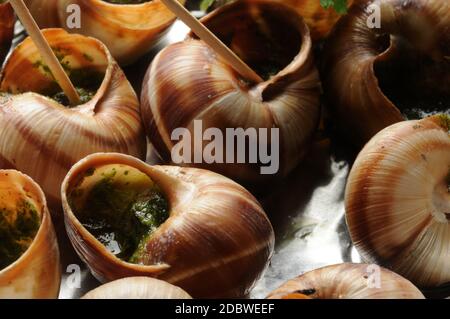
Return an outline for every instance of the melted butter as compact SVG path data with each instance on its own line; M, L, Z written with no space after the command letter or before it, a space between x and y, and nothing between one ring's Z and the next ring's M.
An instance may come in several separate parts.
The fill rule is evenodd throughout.
M85 175L71 192L69 197L71 206L79 220L89 232L97 238L112 254L126 261L137 263L145 252L145 244L148 239L169 216L168 204L158 186L145 174L131 167L124 165L107 165L86 171Z
M26 199L21 199L16 202L15 209L8 207L0 206L0 270L5 268L17 260L28 249L37 233L40 225L40 217L34 205Z

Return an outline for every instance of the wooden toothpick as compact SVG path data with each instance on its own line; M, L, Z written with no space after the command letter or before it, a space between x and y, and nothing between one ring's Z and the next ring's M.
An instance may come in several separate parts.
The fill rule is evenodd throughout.
M219 55L223 58L243 77L256 83L260 83L264 80L245 63L229 48L207 28L199 21L181 4L176 0L161 0L166 6L172 12L182 21L202 40L206 43Z
M26 6L22 0L11 0L9 1L21 22L24 27L38 49L44 62L47 64L57 82L68 98L71 105L75 106L80 104L80 99L79 95L59 61L46 40L34 19Z

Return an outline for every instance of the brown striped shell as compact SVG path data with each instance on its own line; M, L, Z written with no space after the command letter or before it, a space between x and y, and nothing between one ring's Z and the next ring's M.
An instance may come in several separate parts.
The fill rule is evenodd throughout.
M3 63L4 59L10 48L13 36L14 26L14 13L10 4L6 3L0 3L0 68Z
M391 271L374 265L345 263L325 267L308 272L296 278L286 282L280 287L269 294L268 299L423 299L424 297L418 288L413 285L410 281Z
M43 92L55 83L48 73L42 68L39 54L31 40L27 39L14 50L5 67L0 86L0 91L13 93L13 95L0 96L0 125L1 129L0 140L0 167L17 169L31 176L43 189L51 206L59 203L61 182L71 166L86 155L101 151L112 151L121 152L144 158L146 153L146 140L139 113L139 102L134 91L120 68L110 55L105 46L97 40L79 35L69 34L61 29L50 29L42 31L52 47L65 54L63 61L74 70L81 68L94 69L106 73L103 81L95 96L88 103L72 108L67 108L53 100L37 93Z
M267 128L280 128L280 168L278 176L285 175L298 165L307 150L318 125L320 110L320 81L313 60L311 40L307 26L294 10L272 1L256 0L234 2L222 7L203 18L202 22L227 44L239 46L244 50L238 53L249 63L260 58L270 58L271 52L265 46L265 42L253 37L253 32L260 32L275 39L282 48L281 58L287 63L284 68L266 81L254 86L249 85L202 41L191 37L182 42L171 45L160 52L153 61L144 80L141 98L141 109L143 118L150 140L164 159L170 160L171 150L177 142L170 139L172 134L176 128L187 128L195 136L193 125L195 120L202 120L204 132L209 128L219 128L224 135L226 128ZM261 176L258 165L248 164L200 164L195 166L209 169L243 182L251 182L270 179L273 175Z
M96 278L103 282L131 276L146 276L158 278L180 287L194 297L212 298L217 297L241 297L246 295L267 265L274 249L274 235L272 227L267 217L257 200L240 185L218 174L204 170L171 166L151 166L133 157L121 154L93 154L78 162L70 171L63 182L61 191L67 232L74 248ZM148 175L161 189L169 204L170 216L147 240L145 257L137 264L128 263L111 254L80 222L75 215L68 200L68 195L75 186L80 177L93 168L110 164L120 164L130 166Z
M175 16L168 10L160 0L154 0L138 4L127 5L110 3L102 0L29 0L24 0L41 28L61 27L70 32L74 32L97 38L106 45L116 60L122 65L130 64L148 52L161 38L175 20ZM73 12L67 13L69 5L76 5L80 7L81 19L80 28L70 28L66 22ZM178 0L183 4L185 0Z
M180 288L160 280L148 277L130 277L117 280L103 285L89 292L81 298L84 299L162 299L192 299L192 297Z
M323 79L324 90L330 107L333 111L338 124L350 138L358 144L364 144L379 131L388 126L405 119L400 110L402 103L412 104L418 98L430 100L432 104L436 95L443 98L442 103L447 103L450 91L450 2L445 0L363 0L355 2L348 14L339 21L326 43L324 50ZM373 13L370 9L374 4L380 8L380 28L372 27L368 22L373 23ZM408 102L400 102L404 98Z
M38 185L29 177L15 170L0 170L0 214L3 214L5 209L12 210L16 210L18 201L27 200L35 207L40 219L40 226L33 240L27 250L14 262L5 268L0 270L0 299L8 298L29 299L58 298L61 277L60 260L56 235L54 230L44 194ZM0 246L5 243L0 241Z
M450 134L450 117L441 115L417 121L407 121L392 125L379 133L368 143L359 155L350 174L345 197L347 222L352 239L356 247L365 260L377 263L393 270L422 288L433 288L450 282Z

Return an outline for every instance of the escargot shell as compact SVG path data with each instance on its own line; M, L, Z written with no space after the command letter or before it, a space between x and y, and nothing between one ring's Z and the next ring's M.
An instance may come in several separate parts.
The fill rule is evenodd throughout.
M215 54L212 49L192 35L183 42L174 44L161 51L153 61L144 80L141 98L141 111L149 138L161 156L167 160L171 160L171 151L177 143L172 138L172 133L179 128L187 128L191 136L196 136L194 123L202 120L204 132L210 128L220 130L225 137L227 128L279 130L279 141L262 140L259 132L259 142L261 149L279 145L280 164L276 175L262 175L258 166L252 163L205 163L183 163L183 165L205 168L246 183L270 179L287 174L297 166L306 152L318 125L320 112L320 81L313 61L311 40L307 26L293 9L272 1L251 0L234 2L220 8L204 18L202 22L220 38L229 45L251 66L266 68L269 63L280 63L281 69L257 86L249 85L222 59ZM265 36L273 40L273 48L267 47ZM192 159L200 154L199 150L191 148ZM275 55L274 51L279 52L277 62L270 61ZM224 158L232 152L223 147Z
M450 112L448 103L450 95L450 2L441 0L373 0L369 1L357 1L350 9L348 14L339 21L325 45L322 73L324 91L336 122L341 129L354 143L363 145L382 129L405 119L401 109L415 103L420 99L420 107L430 103L429 108L439 108L440 103L442 111Z
M160 0L152 0L137 4L122 4L99 0L42 0L38 1L26 0L27 5L41 28L61 27L70 32L74 32L97 38L106 45L116 60L122 65L130 64L149 51L161 38L175 20L175 16L168 10ZM79 26L71 26L73 13L80 14ZM185 0L177 0L184 5Z
M24 298L28 299L57 298L59 291L61 277L60 260L57 240L44 194L38 185L29 177L15 170L0 170L0 218L2 222L0 226L0 234L3 238L0 244L0 258L5 257L3 253L13 248L3 246L8 244L5 236L20 236L21 245L31 235L32 225L36 224L37 229L26 249L16 260L2 269L1 265L4 260L0 260L0 298Z
M146 277L130 277L117 280L103 285L89 292L81 298L84 299L193 299L186 292L181 289L166 282L152 278Z
M450 282L450 192L450 119L446 114L417 121L406 121L395 124L381 131L368 143L359 155L349 176L345 197L347 222L352 239L357 249L366 261L376 263L391 269L408 279L421 288L433 288Z
M375 265L363 264L354 264L346 263L342 264L333 265L310 271L300 276L285 283L280 287L269 294L268 299L423 299L424 297L420 290L416 287L408 280L393 272Z
M43 188L51 207L60 204L60 188L62 180L72 165L86 155L100 151L117 151L144 158L146 153L146 143L144 130L141 122L137 97L122 71L103 44L97 40L80 35L70 34L61 29L43 29L43 34L62 60L63 65L75 73L79 70L91 70L105 75L97 91L90 101L72 108L68 108L52 99L40 94L54 89L56 84L41 60L40 54L29 37L14 50L5 67L3 76L0 80L0 90L7 93L0 95L0 126L2 130L0 137L0 167L17 169L31 176Z
M61 191L67 232L75 249L97 279L104 282L131 276L150 276L166 281L183 289L194 297L212 298L217 297L241 297L246 295L265 268L272 254L274 245L274 235L272 227L262 208L254 197L240 185L218 174L204 170L171 166L151 166L133 157L121 154L105 153L92 154L74 165L64 180ZM82 225L73 209L70 195L86 172L92 173L92 169L111 164L129 166L147 175L158 185L167 200L170 209L169 218L145 240L144 253L134 264L116 257Z

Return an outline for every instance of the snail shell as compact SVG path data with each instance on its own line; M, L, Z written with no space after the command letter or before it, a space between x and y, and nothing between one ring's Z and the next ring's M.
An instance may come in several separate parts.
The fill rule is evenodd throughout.
M279 175L285 175L298 165L305 153L318 125L320 110L319 96L320 92L320 84L318 74L313 61L311 40L307 26L293 9L272 1L256 0L238 1L222 7L203 18L202 22L220 38L236 49L246 62L266 66L273 52L265 48L266 42L254 37L254 33L269 36L278 41L275 45L281 50L280 57L286 64L282 70L265 81L253 87L247 85L224 60L219 57L203 42L191 36L183 42L174 44L161 51L152 62L144 80L141 98L141 111L149 138L161 156L166 160L170 160L171 151L175 144L171 137L172 132L178 128L187 128L194 137L193 120L202 120L203 129L218 128L225 134L226 128L267 128L280 128L280 164ZM262 176L258 166L253 164L191 164L197 167L205 168L244 182L252 182L272 177L273 175ZM196 150L192 147L192 159ZM264 61L254 62L262 57ZM224 149L224 158L228 152Z
M160 0L153 0L138 4L116 4L101 0L42 0L38 1L26 0L27 5L41 28L61 27L70 32L75 32L96 38L103 42L108 48L116 60L122 65L130 64L148 52L161 38L175 20L175 16L168 10ZM81 16L80 28L72 28L66 24L71 13L66 12L69 5L79 5ZM185 0L178 0L184 4Z
M146 277L130 277L117 280L103 285L89 292L81 298L84 299L192 299L189 294L180 288L163 281L157 279Z
M145 133L141 124L138 99L127 79L104 45L95 39L69 33L60 29L48 29L43 31L47 40L53 48L58 48L65 53L64 64L70 66L72 70L83 69L93 69L106 74L97 92L89 102L72 108L67 108L54 100L38 94L55 85L52 77L40 65L40 55L29 37L15 49L6 64L0 84L0 91L13 93L13 95L0 96L0 126L2 130L0 137L0 167L17 169L29 175L43 188L51 207L60 204L60 189L61 183L71 166L86 155L100 151L117 151L144 158L146 153Z
M19 203L24 200L33 205L39 217L39 227L29 246L19 258L4 268L0 270L0 299L5 298L24 298L28 299L33 298L39 299L46 298L57 298L59 290L61 274L59 253L57 241L49 212L47 208L45 196L39 186L29 177L17 171L11 170L0 170L0 214L5 214L5 210L16 212L17 219L19 214L24 214L23 210L19 210ZM25 227L19 226L16 218L15 227ZM6 244L2 239L0 247L3 250L1 246Z
M379 267L379 274L375 274L370 265L364 264L356 264L345 263L325 267L308 272L300 276L285 283L279 288L270 293L268 299L423 299L424 297L420 290L416 287L408 280L393 272L383 268Z
M93 154L75 164L66 177L62 185L62 197L67 233L75 249L97 279L103 282L125 277L148 276L163 280L180 287L195 297L241 297L246 295L265 268L272 254L274 245L274 235L272 227L262 208L254 197L240 185L220 175L204 170L166 166L151 166L133 157L121 154ZM139 260L139 264L128 263L112 254L79 221L72 208L70 201L70 194L82 176L91 170L108 164L126 165L146 174L158 185L168 202L170 211L169 217L145 242L145 258Z
M365 0L355 2L348 14L339 21L326 43L324 50L323 77L324 92L340 126L351 135L351 140L363 145L378 132L388 126L405 119L400 110L400 101L394 96L399 93L409 96L416 92L420 92L420 96L429 97L442 96L445 104L450 98L450 2L445 0ZM380 7L380 27L371 27L373 11L369 8L374 5ZM399 80L394 80L390 90L387 83L394 78L395 73L403 74ZM404 93L399 92L405 86ZM421 60L426 59L426 64Z
M2 65L5 57L9 51L11 44L13 36L15 19L14 18L14 13L12 8L9 3L0 3L0 66Z
M345 197L347 222L352 239L356 247L365 260L379 264L391 269L410 280L419 287L432 288L450 282L450 192L450 118L444 114L416 121L405 121L386 128L375 136L365 147L359 155L350 174Z

